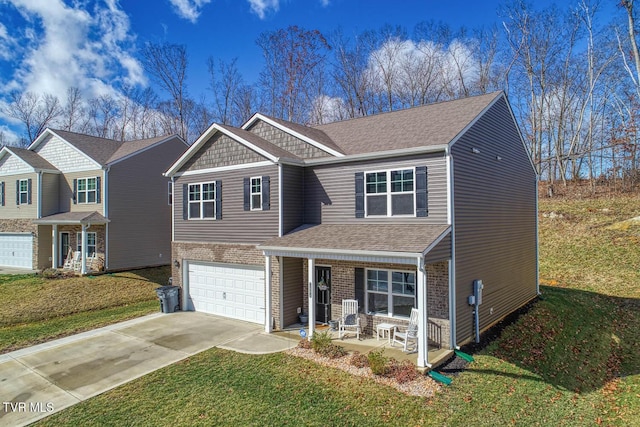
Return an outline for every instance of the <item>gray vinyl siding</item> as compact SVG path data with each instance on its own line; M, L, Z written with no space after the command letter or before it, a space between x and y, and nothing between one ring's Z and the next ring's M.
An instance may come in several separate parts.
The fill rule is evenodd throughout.
M60 212L59 197L59 183L61 175L48 173L42 173L42 201L41 214L43 217Z
M283 299L282 303L283 325L285 327L299 322L297 310L298 307L303 307L303 290L305 281L303 277L303 264L304 260L300 258L295 258L283 257L282 285L283 287L282 291Z
M451 235L449 232L437 245L426 254L425 259L425 263L433 263L437 262L451 259Z
M13 219L33 219L37 218L38 185L38 177L36 173L26 173L0 177L0 181L5 182L5 205L0 207L0 218ZM16 180L32 179L32 204L22 204L18 205L16 202L17 196Z
M454 179L455 265L457 329L457 343L461 344L473 339L474 331L472 308L466 303L475 279L482 279L484 284L483 303L480 307L480 328L486 329L536 296L537 262L536 233L536 176L503 97L483 115L452 147ZM478 149L480 153L473 153L472 148Z
M304 223L304 169L296 166L282 165L282 218L283 224L282 233L285 234L298 227Z
M308 167L305 172L304 180L305 184L305 223L317 224L380 223L409 224L421 223L442 224L447 224L447 187L446 164L444 153L401 158ZM423 218L409 217L379 217L355 218L355 173L360 172L406 168L427 165L428 201L428 216Z
M185 149L185 145L176 138L112 165L108 173L108 210L107 215L111 222L107 225L108 235L108 269L113 270L169 264L171 260L171 208L168 204L168 178L161 175Z
M59 180L59 187L58 191L59 197L59 212L91 212L96 211L102 214L103 213L104 191L104 175L101 169L70 173L65 173ZM73 183L74 179L93 178L96 177L100 177L101 181L101 203L73 203L73 191L74 193Z
M175 224L175 241L195 242L246 243L257 244L269 238L278 236L279 224L278 211L279 207L278 192L278 166L274 165L255 167L219 172L212 172L178 177L175 182L174 189L174 207L173 212ZM221 181L222 202L222 218L218 220L209 219L201 220L183 220L183 184L208 182ZM243 188L243 177L270 176L270 210L264 210L244 211Z

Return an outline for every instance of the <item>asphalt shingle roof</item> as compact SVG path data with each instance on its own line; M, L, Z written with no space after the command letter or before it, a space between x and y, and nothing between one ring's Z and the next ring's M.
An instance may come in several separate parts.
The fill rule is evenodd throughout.
M43 158L36 153L27 149L20 148L16 147L7 147L7 151L8 150L31 166L35 169L46 170L57 170L56 168Z
M274 238L264 242L258 246L259 249L270 248L277 248L282 250L307 251L319 250L352 251L367 251L421 253L448 229L449 225L399 224L358 224L352 225L326 224L318 225L304 225L281 237Z

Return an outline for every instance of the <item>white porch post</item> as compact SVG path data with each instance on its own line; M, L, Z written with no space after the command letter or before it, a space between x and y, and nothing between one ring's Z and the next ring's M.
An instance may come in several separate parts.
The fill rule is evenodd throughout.
M418 353L417 364L419 368L432 367L428 362L428 319L427 282L427 275L423 257L417 257L417 293L419 313L418 324L419 337L418 338Z
M54 269L58 267L58 255L59 251L58 247L57 224L53 224L52 227L52 266L50 266Z
M315 277L315 259L308 258L308 312L309 310L308 317L309 324L308 339L310 340L315 330L315 320L316 314L315 312L316 300L315 283L314 285Z
M87 226L86 224L82 224L82 233L81 238L82 236L81 249L81 274L84 275L87 273L86 256L86 248L88 243L87 240Z
M265 256L265 326L265 332L270 333L272 329L271 297L272 282L271 277L271 256Z

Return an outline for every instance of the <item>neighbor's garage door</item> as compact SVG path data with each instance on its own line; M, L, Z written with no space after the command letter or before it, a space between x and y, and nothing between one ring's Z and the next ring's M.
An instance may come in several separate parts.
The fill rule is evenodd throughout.
M32 268L32 259L33 237L31 233L0 233L0 266L9 267Z
M264 278L264 268L257 266L218 264L211 264L188 262L188 287L189 297L188 309L263 324L265 317Z

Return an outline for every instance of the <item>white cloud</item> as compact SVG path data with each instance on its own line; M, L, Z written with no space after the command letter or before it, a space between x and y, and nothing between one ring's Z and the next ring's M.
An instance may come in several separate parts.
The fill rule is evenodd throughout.
M260 19L264 19L267 12L271 9L276 13L279 9L279 0L248 0L252 12L256 14Z
M322 6L322 7L326 7L329 6L330 2L330 0L320 0L320 2Z
M24 20L25 27L7 29L9 33L3 40L12 37L19 40L20 47L19 58L15 58L14 73L4 87L4 92L14 89L42 94L47 93L55 95L61 100L65 99L67 89L72 86L79 88L85 97L89 98L105 94L117 95L117 87L121 84L137 85L146 83L142 68L133 55L135 38L130 31L129 17L119 8L118 0L109 0L94 3L91 9L87 2L74 2L69 5L60 0L9 0L11 4Z
M190 21L195 24L201 13L201 8L212 1L210 0L170 0L170 2L174 7L176 12L180 17Z

